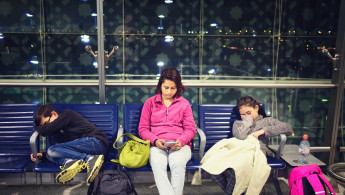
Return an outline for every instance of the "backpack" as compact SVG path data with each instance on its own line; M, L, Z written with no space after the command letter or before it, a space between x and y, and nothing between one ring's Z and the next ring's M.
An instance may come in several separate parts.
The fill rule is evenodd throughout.
M88 189L88 195L137 195L137 192L136 192L132 183L131 180L127 174L121 171L117 170L106 170L101 172L97 175L95 179L90 185Z
M317 164L313 164L315 165L311 165L301 166L293 168L289 175L289 179L288 179L290 191L290 195L316 195L314 194L321 195L333 194L335 195L334 191L332 187L328 181L324 176L321 170Z

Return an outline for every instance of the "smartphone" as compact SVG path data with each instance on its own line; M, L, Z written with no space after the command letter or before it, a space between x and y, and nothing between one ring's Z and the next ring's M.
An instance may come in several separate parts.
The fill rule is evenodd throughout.
M165 146L169 148L170 148L177 143L175 142L177 141L166 141L164 145Z

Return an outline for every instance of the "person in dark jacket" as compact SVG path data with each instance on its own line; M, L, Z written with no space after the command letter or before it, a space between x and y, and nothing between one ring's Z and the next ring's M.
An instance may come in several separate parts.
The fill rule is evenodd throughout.
M37 132L42 136L49 136L56 135L60 143L50 146L47 150L46 154L38 153L36 158L32 153L31 156L31 160L35 162L37 158L41 158L44 156L53 163L60 165L62 171L57 175L56 180L57 183L66 183L72 180L82 169L87 168L87 175L86 182L90 183L94 180L100 169L104 160L104 155L108 146L108 142L106 134L100 129L93 124L78 113L71 110L66 110L60 113L58 113L52 105L47 104L38 108L35 115L35 123Z

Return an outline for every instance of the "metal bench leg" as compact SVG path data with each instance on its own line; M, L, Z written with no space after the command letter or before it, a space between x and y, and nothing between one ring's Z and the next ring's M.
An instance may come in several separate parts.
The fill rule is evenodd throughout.
M282 195L282 193L278 179L278 171L279 170L276 169L272 170L272 174L271 178L274 184L275 189L278 195Z
M132 183L135 183L135 172L134 171L130 171L129 174L130 180L131 178Z
M56 173L53 173L52 176L53 183L56 184L56 179L55 181L56 175Z
M38 178L38 173L35 173L36 184L40 184Z
M21 175L21 182L22 184L26 184L26 174L24 173L19 174Z

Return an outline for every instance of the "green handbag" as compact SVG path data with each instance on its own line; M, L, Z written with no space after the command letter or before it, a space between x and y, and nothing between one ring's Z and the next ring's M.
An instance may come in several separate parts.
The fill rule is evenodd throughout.
M113 145L113 146L116 150L122 149L120 153L119 158L118 160L112 159L111 161L116 163L120 163L120 165L121 165L128 168L139 168L147 164L149 156L150 150L150 141L148 140L145 141L131 134L127 133L125 133L117 138ZM120 147L117 148L116 145L117 141L123 136L127 136L131 138L132 140L127 141L125 144Z

